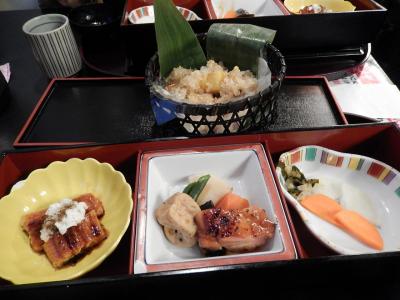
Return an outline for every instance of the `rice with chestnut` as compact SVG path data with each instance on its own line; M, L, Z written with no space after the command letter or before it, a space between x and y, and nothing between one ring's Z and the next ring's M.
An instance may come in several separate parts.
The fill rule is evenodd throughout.
M174 68L166 80L165 90L169 92L174 100L194 104L203 104L210 105L229 102L254 94L258 91L258 82L254 75L249 71L241 71L236 65L230 72L221 64L219 64L212 60L209 60L206 66L202 66L199 70L193 70L180 67Z

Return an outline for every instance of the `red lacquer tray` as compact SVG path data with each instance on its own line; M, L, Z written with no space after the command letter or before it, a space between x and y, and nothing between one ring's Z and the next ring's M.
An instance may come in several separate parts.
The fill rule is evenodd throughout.
M100 266L80 279L55 283L21 287L12 287L4 281L0 290L14 295L28 291L34 295L56 295L85 289L86 293L92 287L96 286L96 292L105 291L111 286L135 290L139 286L143 288L160 284L166 279L172 286L179 286L183 279L188 287L199 288L200 282L228 278L236 285L238 281L229 274L242 274L241 283L259 283L261 278L257 277L262 273L262 281L277 282L276 273L286 277L286 284L302 284L301 290L324 283L326 276L340 269L343 278L354 284L350 277L355 274L365 282L385 278L389 280L387 273L383 273L378 270L374 273L364 271L368 269L398 269L399 252L352 256L341 256L327 250L308 232L294 211L283 201L283 207L298 255L300 259L247 263L232 265L211 266L189 269L140 275L132 275L132 252L135 248L136 214L132 214L132 230L127 232L115 252ZM51 162L58 160L64 161L73 157L83 158L92 157L102 162L108 162L123 173L133 188L135 204L137 206L140 166L138 160L143 152L166 150L192 149L198 147L220 147L226 145L260 144L266 149L267 161L271 166L275 165L280 154L297 147L310 144L323 146L334 150L359 154L377 159L400 170L400 159L398 155L400 131L394 123L377 124L343 126L335 128L274 132L258 134L178 140L84 146L30 150L26 149L4 153L0 165L0 196L7 194L14 183L25 178L33 170L47 166ZM319 269L317 273L307 273L307 278L302 278L302 274L314 266ZM278 192L284 200L283 195L278 185ZM277 177L272 173L275 181Z

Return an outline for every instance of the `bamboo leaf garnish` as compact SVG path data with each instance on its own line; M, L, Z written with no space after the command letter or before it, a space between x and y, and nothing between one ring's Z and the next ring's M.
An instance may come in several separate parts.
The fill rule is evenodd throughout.
M258 59L265 44L266 43L272 43L277 31L249 24L234 24L216 23L211 25L207 35L207 54L209 59L213 59L217 61L223 61L224 65L231 70L234 66L238 66L241 70L251 70L254 74L258 74Z
M154 4L155 22L155 26L161 76L166 77L172 70L175 67L181 66L185 68L197 69L206 64L206 58L197 38L190 25L176 8L171 0L155 0Z

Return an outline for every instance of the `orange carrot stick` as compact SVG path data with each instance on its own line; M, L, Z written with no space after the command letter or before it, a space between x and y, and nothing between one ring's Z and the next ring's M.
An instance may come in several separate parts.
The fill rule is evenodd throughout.
M335 214L334 218L344 229L346 231L351 235L360 241L373 248L379 250L383 250L383 240L375 226L372 224L365 218L361 215L353 211L343 210Z
M341 224L338 223L334 218L335 214L342 210L342 207L334 200L322 194L315 194L313 195L305 196L300 203L307 209L321 218L337 226L342 228Z
M322 194L311 195L306 196L301 200L301 204L307 209L321 218L339 227L358 240L367 245L378 250L383 250L383 240L379 232L374 225L361 215L356 212L343 209L336 201Z

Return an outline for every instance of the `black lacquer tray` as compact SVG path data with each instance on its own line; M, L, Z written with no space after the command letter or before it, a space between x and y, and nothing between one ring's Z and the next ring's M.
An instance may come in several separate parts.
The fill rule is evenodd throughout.
M149 99L149 93L143 78L129 77L122 78L82 78L56 79L51 82L28 119L15 141L13 146L39 146L132 141L155 139L169 137L188 137L188 133L181 129L172 121L161 127L156 125ZM277 108L275 120L269 128L258 128L257 132L275 131L308 128L328 127L347 124L346 119L337 104L324 77L289 77L284 80L280 92L277 97Z

